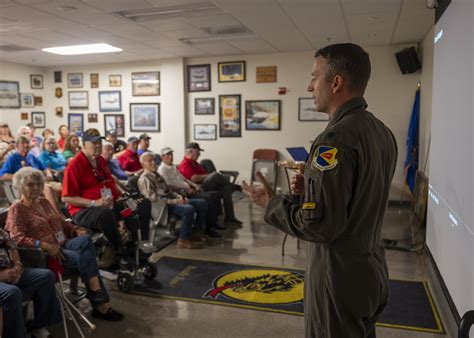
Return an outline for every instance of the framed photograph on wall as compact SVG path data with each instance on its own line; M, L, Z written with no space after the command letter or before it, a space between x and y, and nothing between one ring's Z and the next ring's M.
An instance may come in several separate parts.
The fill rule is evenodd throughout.
M191 65L187 66L188 90L188 92L198 92L211 91L211 81L210 68L210 64L206 64L202 65Z
M34 96L34 102L35 106L42 106L43 104L43 97L41 96Z
M219 95L219 133L220 137L241 137L241 95Z
M31 89L43 89L43 75L31 74L30 77L30 83Z
M102 112L118 112L122 110L121 103L121 92L119 91L99 91L98 96L99 94L99 111Z
M81 73L69 73L67 74L68 80L68 88L82 88L83 86L83 74Z
M136 73L132 73L132 96L160 96L160 72L138 72Z
M121 87L122 85L122 79L121 75L109 75L109 86L112 87Z
M194 140L216 140L217 138L217 125L215 124L195 124L194 127Z
M224 62L218 63L218 82L238 82L246 80L246 65L245 61L234 61L232 62Z
M256 100L254 101L246 101L246 119L245 117L246 125L246 130L281 130L281 100Z
M96 113L89 113L88 116L88 123L97 123L98 121L98 114Z
M160 132L160 103L130 103L130 131L143 132Z
M31 122L34 128L45 128L45 113L43 112L32 112L31 115Z
M195 98L195 100L194 111L195 115L214 115L215 113L215 102L214 98Z
M78 136L82 136L84 129L84 125L83 114L76 114L71 113L69 114L68 115L68 127L71 133L76 135Z
M262 66L260 67L256 67L256 83L273 83L277 82L277 67L275 66Z
M91 73L90 76L91 88L98 88L99 86L99 74L97 73Z
M317 111L315 107L314 98L299 98L298 111L298 121L329 121L329 116L325 113Z
M0 108L20 108L20 99L19 86L19 82L15 81L0 81Z
M88 92L86 91L69 91L68 93L68 97L69 105L70 109L88 109Z
M54 83L62 83L62 71L54 71Z
M105 134L103 135L107 135L108 131L113 130L116 132L118 137L125 137L124 119L124 115L122 114L108 114L104 115L104 128Z
M35 105L35 100L34 94L30 93L21 93L21 107L29 108L33 108Z

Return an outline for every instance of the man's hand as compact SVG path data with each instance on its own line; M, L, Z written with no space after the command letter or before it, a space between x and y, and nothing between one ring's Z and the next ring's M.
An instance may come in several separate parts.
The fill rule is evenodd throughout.
M112 197L108 197L101 198L97 200L96 201L95 206L100 207L113 208L113 202L114 204Z
M294 195L304 195L305 193L304 180L304 174L298 173L296 173L291 179L291 193Z
M194 194L195 190L193 188L189 187L185 188L184 189L186 193L186 194L190 195Z
M5 279L1 281L14 284L18 283L19 280L21 276L21 273L22 271L14 267L15 268L11 268L7 269L3 272L4 278Z
M269 201L275 194L273 190L264 177L261 172L257 171L256 176L258 180L262 185L261 187L254 187L249 185L243 180L242 187L243 191L249 196L250 200L258 205L263 208L267 207Z

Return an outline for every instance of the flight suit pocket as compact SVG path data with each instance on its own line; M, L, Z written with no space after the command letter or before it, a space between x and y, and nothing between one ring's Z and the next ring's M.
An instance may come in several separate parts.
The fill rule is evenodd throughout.
M305 196L302 208L305 220L309 221L310 220L316 219L319 213L321 189L322 171L306 168L305 173Z

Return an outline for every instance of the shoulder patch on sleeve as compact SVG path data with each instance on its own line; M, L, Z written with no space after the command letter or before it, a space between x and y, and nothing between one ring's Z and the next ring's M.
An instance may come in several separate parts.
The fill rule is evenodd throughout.
M313 167L322 171L330 170L336 167L338 163L336 156L339 150L335 147L322 145L317 147L315 151L311 162Z

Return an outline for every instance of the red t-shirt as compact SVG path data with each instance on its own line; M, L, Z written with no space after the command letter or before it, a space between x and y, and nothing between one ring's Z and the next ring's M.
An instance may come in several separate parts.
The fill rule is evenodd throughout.
M179 164L178 169L185 178L190 180L191 179L193 175L200 175L207 174L207 173L204 169L197 161L184 157L181 163Z
M65 138L62 138L62 137L58 139L57 142L57 143L59 150L63 151L64 149Z
M114 201L120 196L116 188L115 183L104 159L100 156L96 157L97 166L94 171L92 166L82 151L80 151L71 161L66 168L64 175L62 195L65 197L80 197L92 200L96 200L101 198L101 188L107 188L111 189ZM68 203L68 211L71 216L83 208Z
M133 151L129 149L127 149L118 157L118 161L119 161L121 166L125 171L134 172L139 170L143 168L140 162L138 153Z

